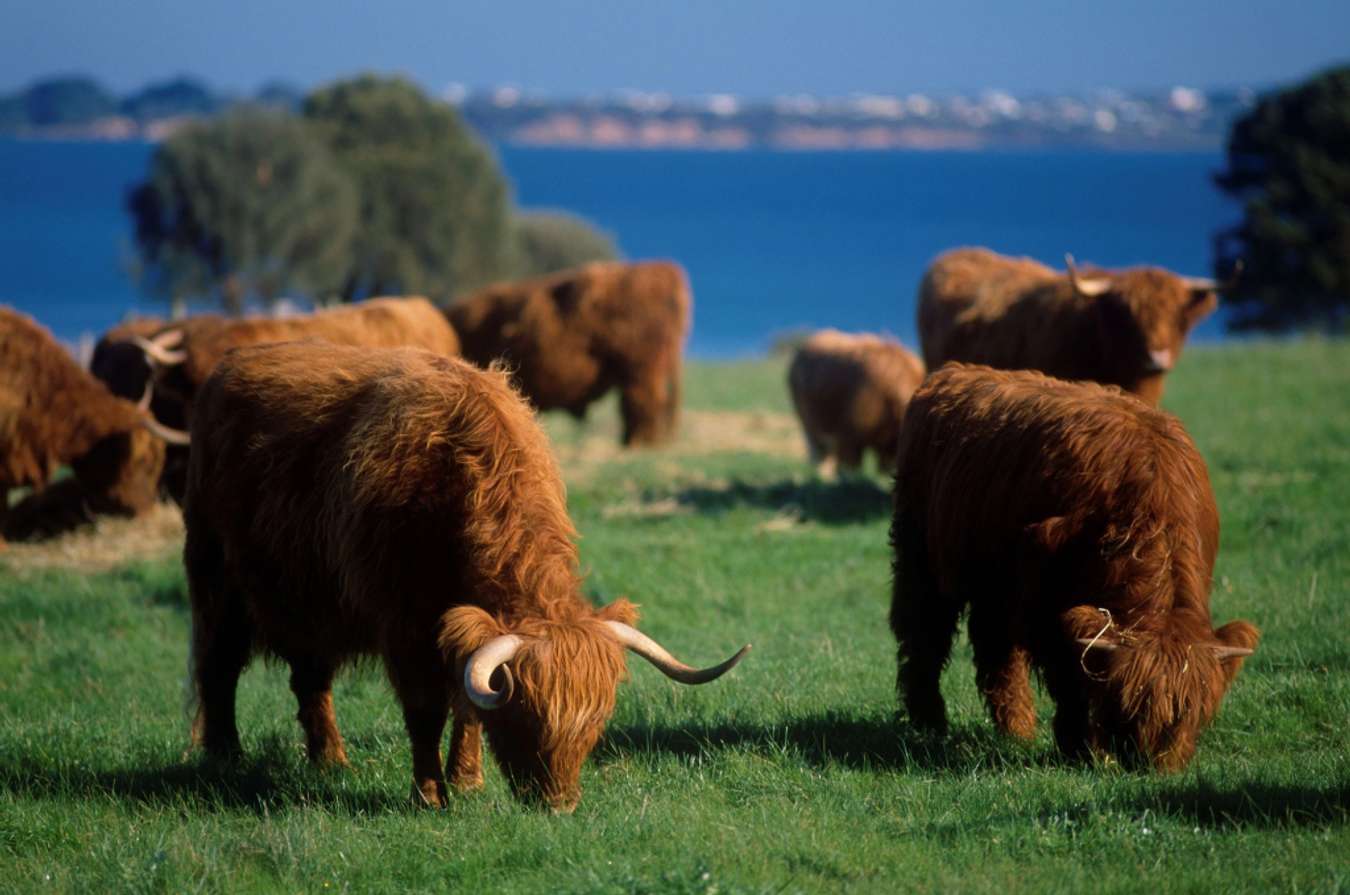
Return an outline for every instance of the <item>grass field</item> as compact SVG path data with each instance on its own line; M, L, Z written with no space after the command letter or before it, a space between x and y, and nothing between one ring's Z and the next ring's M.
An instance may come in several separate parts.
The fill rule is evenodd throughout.
M14 546L0 557L0 890L182 891L779 892L854 891L1347 891L1350 880L1350 342L1307 341L1191 349L1171 381L1164 405L1181 416L1208 461L1224 523L1212 603L1216 621L1247 617L1265 634L1187 770L1171 777L1062 763L1045 730L1030 748L999 739L976 696L968 646L959 644L944 682L953 724L947 739L924 739L895 716L894 643L885 621L889 600L887 482L876 476L825 485L808 474L776 361L691 366L685 437L671 450L623 456L610 445L617 424L609 406L585 427L550 417L595 600L627 595L643 605L643 627L691 663L712 663L749 640L756 648L734 673L707 687L683 688L636 660L607 733L583 774L584 795L575 816L557 817L515 804L490 759L487 788L440 812L411 808L408 744L391 690L376 669L349 673L335 694L353 768L325 773L307 767L284 670L254 665L241 684L240 723L247 759L226 770L183 757L188 731L182 708L187 626L186 596L173 527L131 550L131 561L97 574L51 562L54 548Z

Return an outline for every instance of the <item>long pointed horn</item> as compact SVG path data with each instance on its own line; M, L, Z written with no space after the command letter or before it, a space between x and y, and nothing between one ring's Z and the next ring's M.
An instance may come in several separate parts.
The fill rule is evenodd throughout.
M473 652L466 664L464 674L464 686L466 694L477 707L487 710L495 709L509 701L514 691L514 680L506 663L511 659L524 643L524 639L516 635L503 635L494 638ZM500 667L504 673L505 686L502 691L495 690L491 685L492 674Z
M1113 641L1103 639L1099 637L1097 638L1077 638L1076 642L1085 649L1089 648L1100 649L1109 652L1119 649L1119 644Z
M1222 644L1208 644L1216 658L1221 660L1229 658L1250 656L1254 654L1254 650L1250 648L1235 647Z
M148 414L153 397L153 379L147 381L143 395L137 405L137 409L143 414Z
M172 428L161 423L152 416L146 415L140 419L141 424L154 435L170 444L181 446L189 446L191 442L190 434L185 431Z
M696 669L677 660L655 641L633 627L618 621L606 621L607 625L622 645L644 658L673 680L693 685L711 682L724 674L740 662L751 648L751 644L746 644L733 656L720 664L704 669Z
M150 358L156 363L162 366L171 366L183 363L187 358L187 351L179 350L175 351L171 350L156 340L148 340L143 337L133 335L130 340L135 344Z
M1195 292L1225 292L1236 287L1241 277L1244 267L1242 260L1237 259L1227 277L1221 283L1213 278L1187 277L1182 278L1188 289Z
M1076 292L1087 297L1096 297L1110 290L1110 280L1106 278L1080 278L1072 254L1066 253L1065 258L1067 272L1071 285Z

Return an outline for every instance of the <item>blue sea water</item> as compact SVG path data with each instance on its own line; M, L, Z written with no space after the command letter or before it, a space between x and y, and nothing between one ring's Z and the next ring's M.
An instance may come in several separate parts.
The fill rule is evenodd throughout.
M1235 220L1239 209L1215 190L1210 177L1221 161L1218 155L1049 151L1026 152L836 153L584 151L503 147L497 151L523 207L567 209L586 216L616 237L626 257L672 257L687 267L695 295L695 321L690 350L697 357L725 357L763 352L775 334L807 326L888 331L914 344L914 292L925 265L944 248L978 244L1060 265L1065 252L1106 267L1150 263L1193 275L1209 275L1212 234ZM128 273L132 230L124 207L127 188L143 175L153 147L143 143L0 142L0 302L26 310L68 341L107 328L129 312L162 313L163 307L139 293ZM1221 314L1203 324L1197 338L1222 337Z

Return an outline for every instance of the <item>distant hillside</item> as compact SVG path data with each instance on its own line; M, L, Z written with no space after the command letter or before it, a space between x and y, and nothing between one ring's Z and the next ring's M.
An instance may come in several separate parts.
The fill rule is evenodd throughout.
M1257 99L1250 88L1210 91L1180 86L1149 91L1099 90L1072 95L1019 95L991 89L974 95L874 94L824 98L805 94L753 100L729 94L689 98L631 91L587 98L552 98L503 87L474 92L454 85L443 94L483 136L495 142L587 148L792 149L899 149L1075 147L1117 149L1217 149L1233 119ZM0 134L36 138L160 139L181 123L242 101L296 108L304 95L298 88L277 82L249 96L216 91L187 75L149 85L125 97L116 97L88 76L63 76L40 80L13 94L0 96Z

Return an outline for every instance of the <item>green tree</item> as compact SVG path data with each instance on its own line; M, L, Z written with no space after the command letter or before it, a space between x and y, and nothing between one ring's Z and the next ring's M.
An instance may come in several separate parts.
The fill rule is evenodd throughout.
M320 89L306 98L302 114L315 126L355 184L360 195L360 225L340 290L346 300L377 294L420 293L443 299L497 279L509 271L511 248L508 187L495 159L451 106L431 99L407 80L364 76Z
M540 211L521 211L513 218L515 243L514 276L531 277L578 266L591 261L610 260L618 257L617 247L610 235L596 228L583 218L564 212Z
M336 293L342 284L357 222L357 192L323 145L298 118L275 110L239 107L220 117L186 126L155 151L146 180L131 191L128 204L134 219L140 271L146 289L175 301L204 300L221 304L227 312L240 313L250 299L268 302L292 290L322 300Z
M1233 126L1227 146L1227 168L1216 176L1218 186L1245 204L1242 223L1216 236L1216 269L1223 275L1239 257L1244 266L1240 281L1226 294L1235 311L1231 319L1232 327L1280 329L1314 323L1332 328L1343 326L1350 307L1350 65L1325 72L1303 84L1265 97Z

